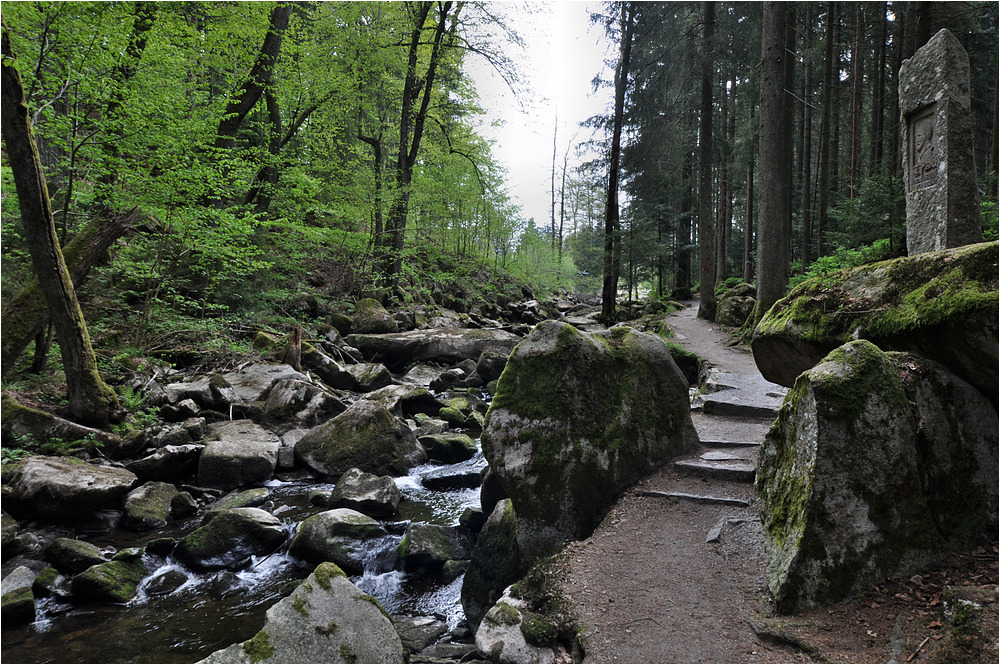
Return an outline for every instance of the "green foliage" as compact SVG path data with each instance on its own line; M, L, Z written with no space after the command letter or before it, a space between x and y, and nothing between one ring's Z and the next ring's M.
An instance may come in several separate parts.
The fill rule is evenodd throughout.
M818 277L826 277L844 269L893 258L896 253L889 239L883 238L874 242L870 245L856 249L839 249L833 255L822 257L811 263L804 274L795 274L790 280L790 289L807 280ZM799 265L796 261L792 266L794 272Z
M45 440L41 440L31 433L11 434L8 441L0 451L0 460L4 464L12 463L34 454L50 456L67 456L84 449L102 448L103 443L97 440L93 434L82 439L68 440L62 437L52 437Z
M981 205L982 219L983 241L993 241L998 239L998 226L1000 226L1000 221L998 221L998 206L996 201L982 200Z
M883 170L873 176L862 181L857 195L853 198L844 195L836 196L829 212L834 224L828 238L836 247L857 247L870 244L887 237L894 247L905 246L905 193L901 175L894 176Z

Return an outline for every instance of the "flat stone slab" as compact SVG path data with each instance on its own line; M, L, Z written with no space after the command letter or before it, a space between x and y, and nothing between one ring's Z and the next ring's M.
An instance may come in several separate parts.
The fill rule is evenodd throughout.
M771 398L769 401L766 397L754 400L748 400L738 391L723 391L705 399L703 405L703 412L708 415L759 418L776 418L780 408L782 399Z
M749 444L758 444L763 441L764 437L773 423L773 418L744 418L726 417L694 412L691 417L703 446L720 447L734 447Z
M756 462L752 459L748 459L743 455L730 452L725 459L718 459L710 453L703 453L697 456L680 459L674 462L675 469L681 472L697 475L702 477L749 482L754 482L756 471ZM739 449L721 449L726 451L741 450ZM704 457L709 454L708 460Z
M655 490L644 490L637 493L638 496L654 498L663 498L690 501L690 502L703 504L726 505L740 507L749 507L749 502L745 500L728 497L723 497L677 492L667 492Z

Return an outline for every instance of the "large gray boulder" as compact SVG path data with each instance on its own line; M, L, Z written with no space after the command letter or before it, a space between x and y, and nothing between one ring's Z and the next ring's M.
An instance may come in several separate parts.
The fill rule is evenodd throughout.
M73 595L87 601L113 603L126 603L138 594L138 588L146 572L142 559L142 550L138 548L129 548L118 553L112 561L94 565L72 578L72 588Z
M991 403L974 388L935 363L907 354L882 352L870 342L859 340L838 348L797 380L761 448L755 486L765 532L768 583L780 612L842 600L891 576L911 574L952 548L997 535L998 416Z
M364 298L356 302L353 317L353 328L356 333L367 334L394 333L398 331L398 325L389 312L376 300L372 298Z
M323 477L335 480L348 470L355 467L377 475L403 475L411 467L427 460L426 455L405 423L378 403L360 399L341 414L327 422L314 428L294 445L296 457L313 472Z
M330 498L330 505L337 508L348 508L371 516L386 518L393 516L402 497L402 493L391 476L378 476L353 468L344 473L337 482Z
M365 394L364 399L380 403L394 414L400 417L413 417L420 413L432 416L438 414L444 405L429 391L423 387L393 384Z
M206 440L206 445L199 459L198 472L198 481L201 486L230 490L240 487L260 483L270 478L276 467L280 441L277 436L249 420L237 420L213 424Z
M285 364L272 365L266 364L254 364L237 371L229 372L223 376L242 401L248 403L261 400L263 394L275 383L280 380L289 379L307 382L308 377Z
M397 551L406 569L413 571L439 570L450 561L464 561L470 558L470 545L468 535L460 528L416 522L410 522L403 539L397 547Z
M226 411L230 405L243 401L237 391L221 373L202 376L196 376L190 380L168 384L163 387L170 404L177 404L188 399L193 400L198 406L219 411Z
M370 550L368 542L384 537L388 534L375 519L354 510L343 508L338 508L313 515L300 522L290 546L289 553L293 556L314 563L329 561L336 564L351 574L361 574L364 570L366 558Z
M445 432L443 433L425 435L418 438L419 443L426 449L430 459L447 464L455 463L471 459L477 452L476 444L467 434L456 432Z
M817 278L802 283L772 307L757 325L751 345L757 365L765 379L790 388L801 373L816 365L831 351L853 339L867 339L885 351L909 352L937 361L997 403L1000 386L998 379L1000 299L998 295L998 242L990 242L866 265L844 271L836 277Z
M310 383L295 379L281 379L273 384L267 392L262 408L262 415L268 422L280 424L286 428L305 427L312 427L328 420L346 410L346 405L330 393Z
M89 542L63 537L59 537L48 543L45 548L45 559L60 571L65 573L74 574L82 572L91 566L106 562L107 558L99 547Z
M485 614L499 599L505 589L520 579L528 571L529 565L525 560L516 539L517 516L509 500L504 498L496 504L481 531L471 554L471 562L463 581L461 600L468 623L474 628L479 625Z
M477 360L485 350L508 355L519 340L518 336L506 331L494 329L470 329L451 327L386 334L355 334L348 336L347 341L362 352L367 359L385 364L390 370L399 371L414 362L433 362L451 366L465 359Z
M200 456L205 445L191 443L182 445L166 445L139 459L126 463L125 467L143 481L163 481L170 482L179 480L196 472Z
M264 627L251 639L211 654L202 663L404 663L404 648L388 616L378 603L351 583L335 564L323 563L290 595L267 610Z
M175 486L168 483L151 481L131 491L126 497L122 517L122 527L137 531L157 529L166 526L172 514L171 509L172 503L180 492Z
M203 525L178 541L173 553L176 558L192 568L206 570L226 568L239 563L254 555L264 555L272 553L286 540L288 534L280 521L265 511L258 508L234 508L208 512Z
M518 516L518 543L531 562L554 552L566 540L588 537L622 492L675 457L696 450L699 441L691 420L687 384L661 338L620 326L601 333L584 333L563 322L547 321L538 325L511 354L489 411L481 441L485 457L511 499Z
M514 596L509 587L500 599L486 614L476 632L475 639L477 648L490 662L505 663L554 663L556 655L552 648L530 644L524 632L532 617L525 601Z
M32 456L16 464L8 476L5 470L5 482L10 489L4 493L4 510L19 518L37 517L58 518L69 518L110 506L116 506L122 497L136 485L137 479L134 474L122 468L103 466L71 458Z
M4 577L0 586L0 616L5 626L13 626L33 622L36 617L36 609L35 600L32 588L37 574L26 566L19 566Z

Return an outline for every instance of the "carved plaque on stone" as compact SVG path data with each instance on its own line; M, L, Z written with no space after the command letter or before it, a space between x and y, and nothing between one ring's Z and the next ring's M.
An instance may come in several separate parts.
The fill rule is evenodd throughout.
M940 153L937 147L936 124L936 105L931 105L910 117L908 135L912 144L907 148L910 161L909 173L910 177L909 190L913 190L937 183L940 160Z

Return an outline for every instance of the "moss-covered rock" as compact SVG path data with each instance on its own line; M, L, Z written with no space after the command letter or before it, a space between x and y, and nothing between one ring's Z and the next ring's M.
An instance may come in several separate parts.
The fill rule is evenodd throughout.
M351 574L362 574L364 567L364 560L366 553L366 544L372 540L385 537L387 533L376 520L357 511L345 508L338 508L313 515L302 521L298 527L290 545L289 551L292 556L315 563L331 562Z
M338 416L311 430L295 444L295 456L316 474L335 480L349 469L356 468L378 475L402 475L411 467L426 460L426 455L405 423L378 403L366 400L359 400Z
M95 602L124 603L134 598L145 573L145 569L141 557L141 550L134 549L121 552L114 560L93 566L72 578L72 592L82 599Z
M253 555L271 554L287 539L287 534L280 520L263 510L256 508L235 508L212 511L206 515L204 524L180 540L174 550L174 556L190 567L201 570L226 568L242 561Z
M863 339L833 350L823 361L799 377L762 445L758 463L756 491L765 533L768 583L780 612L841 600L889 576L910 574L955 545L995 535L997 524L997 413L978 391L934 363L906 354L887 354Z
M460 528L415 522L410 522L403 539L397 547L397 552L407 570L413 571L434 570L440 571L447 562L466 560L470 558L470 544L468 534Z
M419 437L418 441L423 445L431 459L446 464L451 464L471 459L477 452L476 443L465 433L446 432L444 433L426 435Z
M474 627L478 626L486 612L495 604L507 587L517 581L529 569L518 544L516 534L517 516L509 500L501 500L496 504L487 520L471 553L471 562L463 581L461 599L468 623Z
M75 539L60 537L49 542L46 546L44 552L47 561L64 573L74 574L82 572L91 566L106 562L107 558L99 547L86 541Z
M545 321L521 342L509 358L490 409L482 438L483 452L510 497L518 515L518 543L532 561L556 551L565 540L588 537L623 491L676 456L693 451L699 443L690 416L687 383L661 338L620 326L601 333L584 333L563 322Z
M364 298L356 302L353 319L353 328L356 333L363 334L371 334L394 333L398 331L398 327L395 321L381 303L372 298Z
M171 516L171 508L173 500L180 492L174 485L163 482L150 481L131 491L126 497L122 517L122 527L133 530L151 530L166 526Z
M886 351L909 351L941 363L997 403L998 387L998 243L994 242L974 245L871 264L804 282L770 309L755 329L752 347L757 364L766 379L791 388L797 376L817 364L829 352L852 339L867 339Z
M347 471L341 476L329 498L329 505L338 508L347 508L358 511L364 514L379 517L391 517L395 514L397 506L402 499L402 494L391 476L376 476L355 468Z
M9 493L4 493L4 509L16 517L43 517L68 520L91 511L115 504L137 483L137 476L124 469L88 463L75 458L62 458L39 456L32 456L18 463L10 470L5 470L5 482L10 488Z

